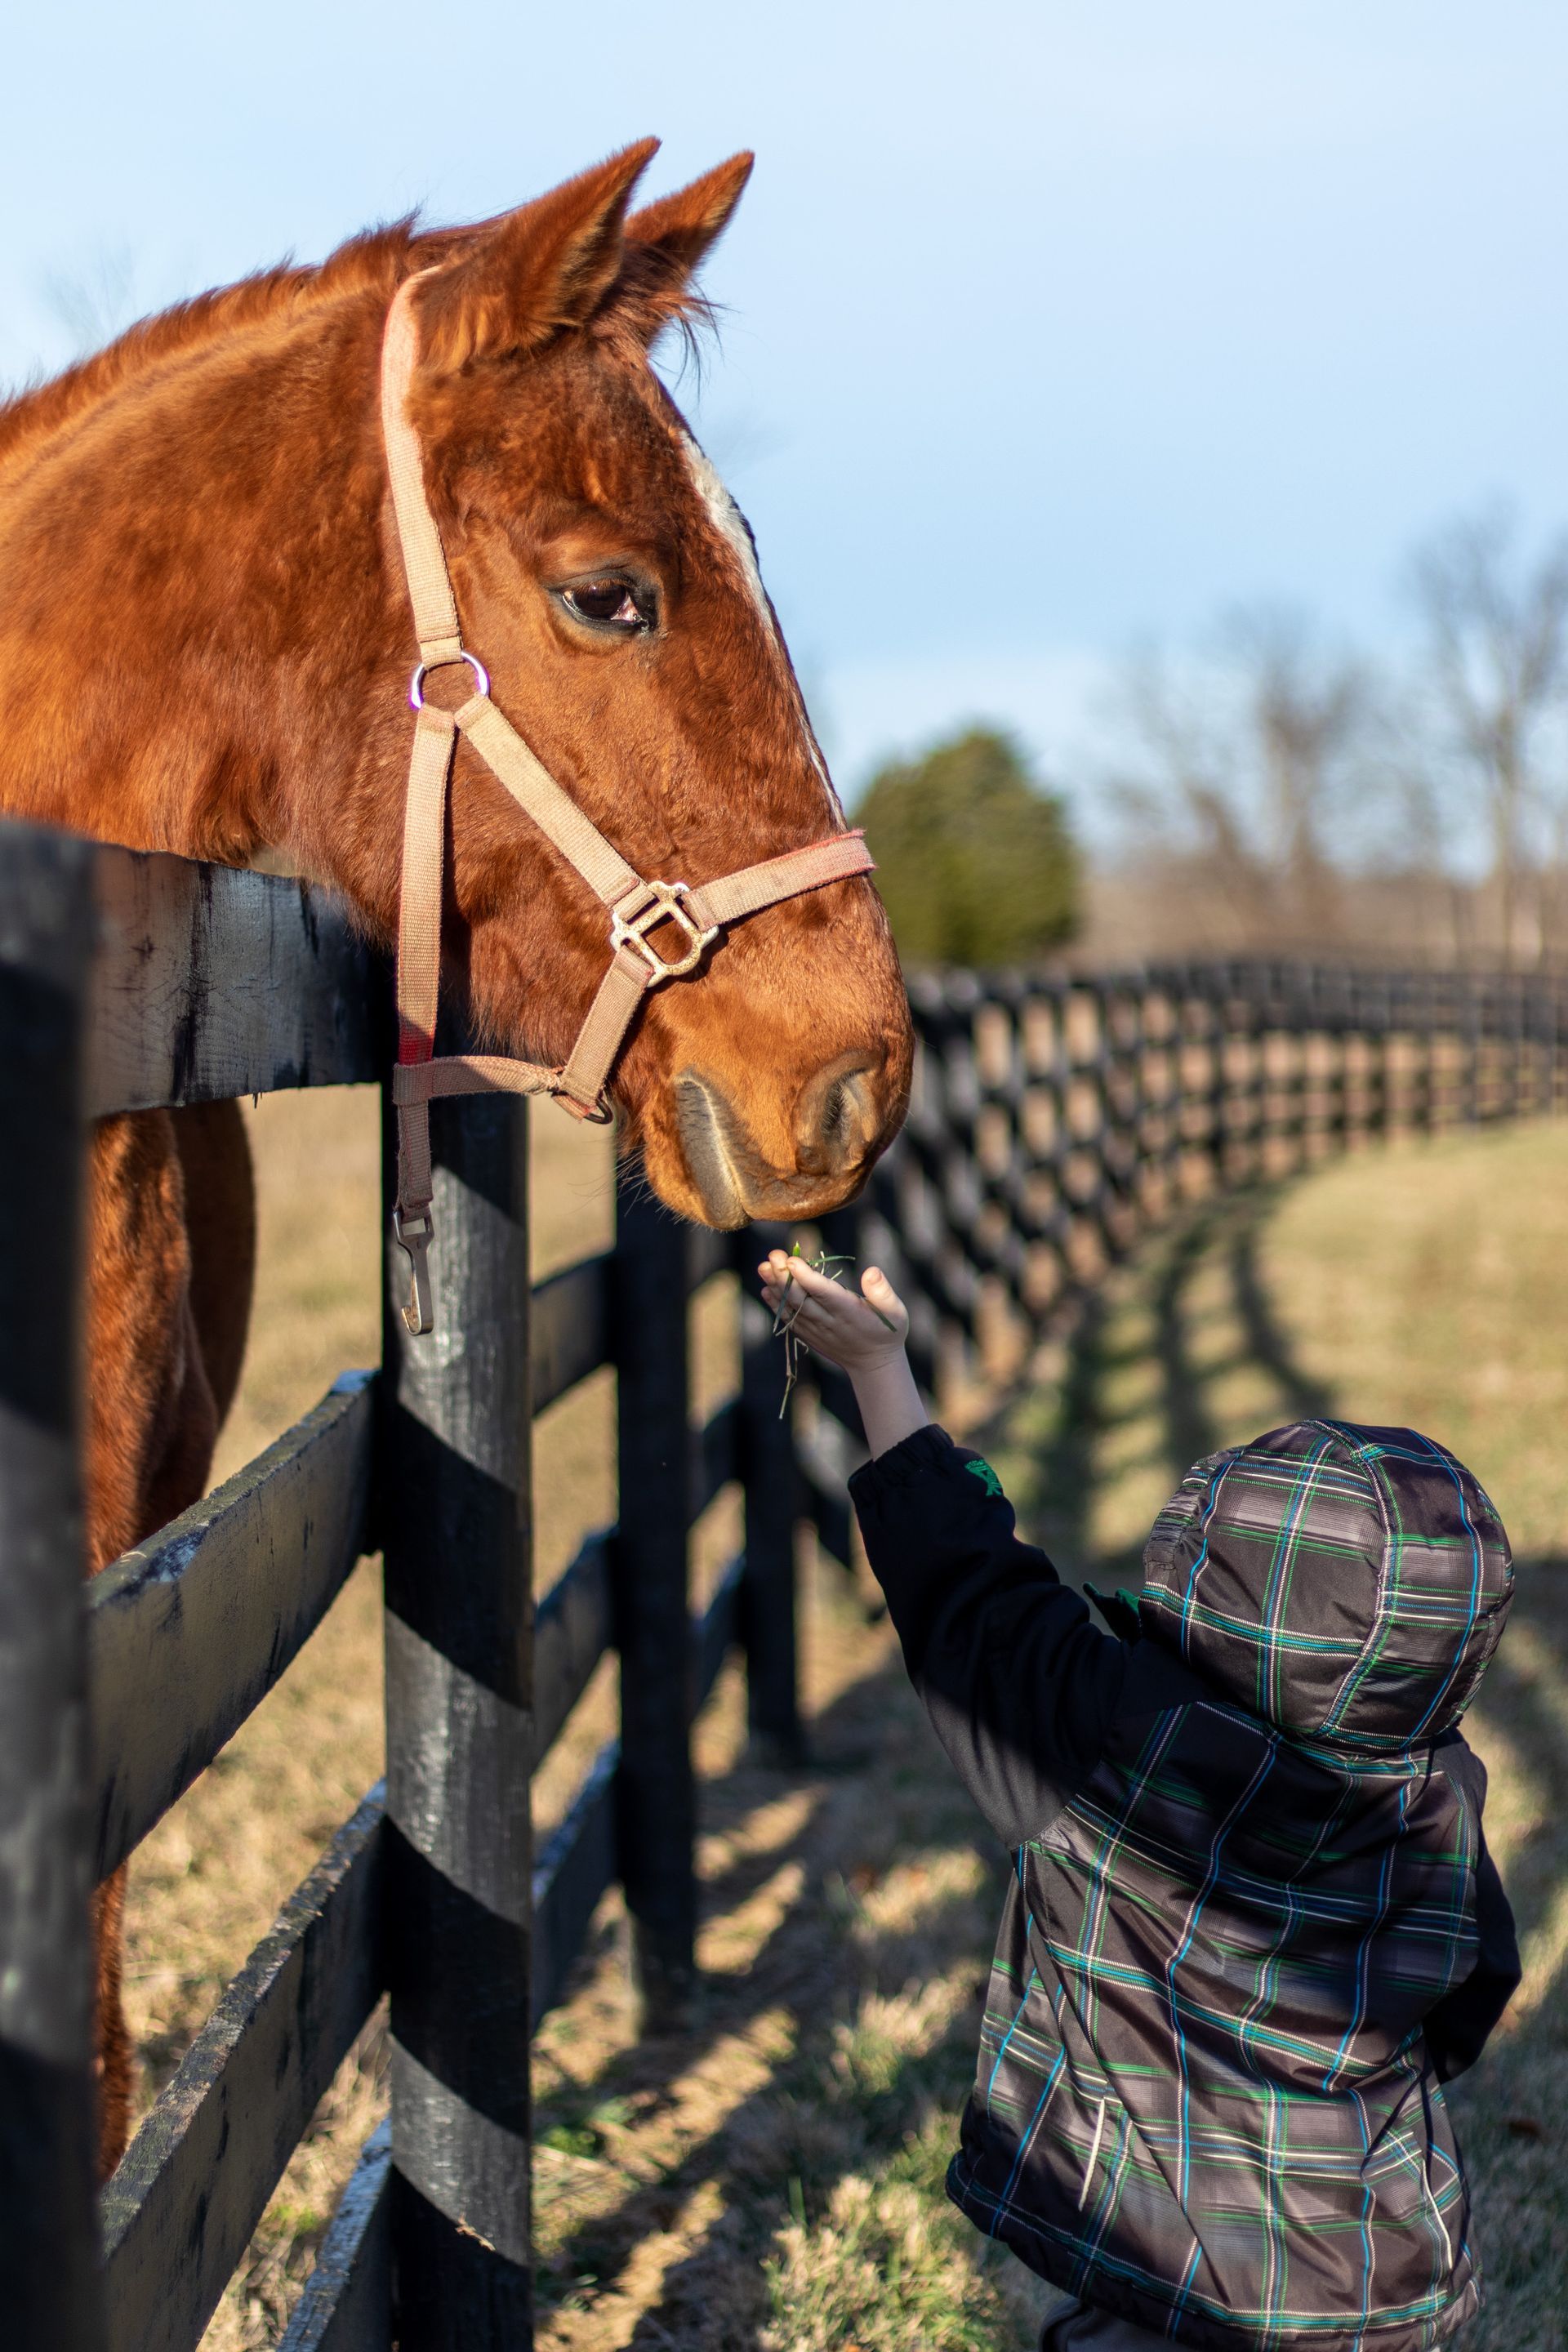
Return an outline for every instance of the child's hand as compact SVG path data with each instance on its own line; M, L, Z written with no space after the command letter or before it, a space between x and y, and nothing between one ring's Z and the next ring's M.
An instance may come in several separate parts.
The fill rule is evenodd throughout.
M795 1338L852 1375L902 1356L909 1322L908 1313L882 1271L868 1266L860 1276L861 1297L813 1267L804 1259L775 1248L758 1268L765 1301L782 1318Z
M910 1319L906 1309L881 1270L868 1266L861 1276L859 1297L797 1256L775 1249L759 1267L764 1299L795 1338L844 1370L852 1381L871 1454L877 1457L925 1426L927 1418L904 1349Z

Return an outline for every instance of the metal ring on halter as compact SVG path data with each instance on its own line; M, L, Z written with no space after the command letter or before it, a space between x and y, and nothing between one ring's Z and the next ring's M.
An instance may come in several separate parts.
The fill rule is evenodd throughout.
M446 661L429 664L422 661L416 665L412 676L408 695L409 706L416 711L424 706L423 683L430 668L449 666ZM479 694L487 698L489 692L489 679L488 672L478 657L466 649L449 658L468 664L474 675Z

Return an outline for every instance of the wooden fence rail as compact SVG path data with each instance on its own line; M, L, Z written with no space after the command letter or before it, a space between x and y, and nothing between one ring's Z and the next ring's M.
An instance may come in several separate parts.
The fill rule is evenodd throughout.
M389 1057L386 977L334 908L297 885L0 826L1 1165L0 1354L0 2310L16 2352L192 2352L332 2073L380 1999L390 1997L392 2115L369 2139L282 2343L294 2352L518 2352L531 2341L529 2040L563 1990L602 1895L624 1889L636 1993L648 2027L679 2023L696 1996L692 1723L738 1647L752 1738L776 1762L797 1757L795 1524L805 1515L837 1558L850 1550L844 1479L859 1445L842 1384L826 1377L795 1426L779 1417L782 1370L765 1315L741 1292L739 1391L694 1422L686 1335L694 1295L777 1236L697 1234L639 1200L623 1202L614 1249L531 1284L524 1105L490 1097L435 1107L439 1330L414 1344L396 1316L402 1265L390 1268L382 1367L342 1376L315 1411L205 1501L82 1587L78 1364L83 1138L91 1117L310 1084L380 1084ZM910 1125L860 1205L828 1221L834 1245L882 1255L910 1292L922 1377L1005 1365L1186 1192L1309 1164L1364 1137L1563 1108L1566 995L1559 984L1236 965L1081 981L953 976L913 991L923 1049ZM386 1570L387 1769L233 1981L100 2195L91 2186L89 1900L283 1674L360 1558L379 1549ZM606 1366L616 1375L620 1522L592 1536L537 1608L532 1604L530 1418ZM611 1648L620 1659L620 1721L542 1853L531 1852L527 1786ZM740 1489L744 1540L700 1611L689 1592L692 1528L721 1492Z
M933 1395L967 1380L1005 1381L1035 1343L1071 1314L1118 1258L1187 1198L1299 1171L1368 1141L1568 1109L1568 980L1552 975L1380 972L1291 961L1184 965L1093 977L958 972L914 978L910 988L921 1048L907 1127L859 1202L827 1221L831 1247L885 1265L911 1304L911 1355L922 1383ZM862 1454L847 1383L826 1374L797 1435L801 1465L819 1539L834 1558L849 1559L844 1480Z

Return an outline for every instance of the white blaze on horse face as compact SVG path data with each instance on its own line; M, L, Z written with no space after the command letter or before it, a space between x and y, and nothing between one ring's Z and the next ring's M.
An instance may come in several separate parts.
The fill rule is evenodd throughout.
M689 434L682 436L687 463L710 519L737 557L753 601L772 634L776 634L776 625L759 571L753 539L747 522L708 457Z
M761 576L753 537L746 520L706 454L688 432L681 436L687 464L710 520L734 553L754 603L782 661L788 665L788 657ZM805 743L812 763L823 782L835 823L842 826L845 814L807 718L796 681Z

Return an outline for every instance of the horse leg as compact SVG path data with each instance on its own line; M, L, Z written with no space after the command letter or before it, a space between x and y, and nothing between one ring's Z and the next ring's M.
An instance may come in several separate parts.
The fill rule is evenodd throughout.
M93 1574L201 1496L210 1465L218 1417L193 1310L191 1244L186 1228L184 1176L173 1118L166 1111L110 1118L94 1129L89 1160L86 1406L86 1501L88 1571ZM94 1909L98 1943L97 2067L101 2171L112 2171L129 2137L133 2060L120 1996L123 1867L100 1888Z
M171 1114L184 1176L186 1229L191 1256L190 1297L203 1360L221 1429L237 1392L248 1330L256 1262L256 1195L250 1152L239 1104L228 1101L179 1108Z

